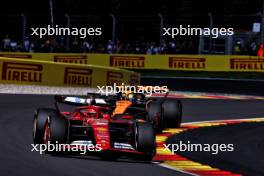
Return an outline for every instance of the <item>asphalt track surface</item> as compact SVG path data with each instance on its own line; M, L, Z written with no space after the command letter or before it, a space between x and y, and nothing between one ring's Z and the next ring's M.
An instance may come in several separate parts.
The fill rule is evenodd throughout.
M195 129L187 131L175 136L171 136L166 142L171 144L175 143L179 143L179 141L185 141L183 142L189 141L193 144L210 144L211 146L214 144L234 144L234 151L230 152L220 152L216 155L212 155L211 152L202 152L198 151L192 152L177 152L177 154L184 156L193 161L197 161L200 163L214 167L222 170L231 171L234 173L242 174L244 176L264 176L264 159L263 161L264 153L264 140L263 136L264 132L264 122L260 123L244 123L225 126L209 127Z
M165 176L186 175L176 171L161 167L155 164L127 161L111 162L101 161L100 159L92 158L71 158L55 157L48 155L41 155L36 152L31 152L32 134L32 121L35 108L44 107L53 107L53 96L35 95L10 95L0 94L0 136L1 140L0 151L0 175L17 176L34 175L45 176L62 175L66 176L75 175L87 175L94 176L105 175L114 176L118 175L131 176L129 175L145 176L149 175L154 176ZM183 116L184 122L226 119L240 118L257 117L264 117L263 101L231 100L196 100L183 100Z

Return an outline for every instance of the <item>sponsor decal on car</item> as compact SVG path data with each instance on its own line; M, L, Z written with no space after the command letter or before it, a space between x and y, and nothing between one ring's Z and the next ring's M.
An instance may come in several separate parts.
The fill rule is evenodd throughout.
M114 148L121 149L125 149L136 150L129 144L123 143L119 143L115 142L114 144Z
M92 141L78 140L77 141L73 141L72 140L71 145L88 145L92 144Z
M97 132L102 133L107 133L108 131L108 129L104 127L97 127L96 130Z

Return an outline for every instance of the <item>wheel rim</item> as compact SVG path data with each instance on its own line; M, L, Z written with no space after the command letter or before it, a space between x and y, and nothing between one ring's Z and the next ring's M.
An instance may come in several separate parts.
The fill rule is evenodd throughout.
M137 125L135 128L135 147L137 151L138 145L138 141L137 134L138 136L137 129Z
M45 126L44 134L44 138L43 139L45 144L49 143L47 142L50 141L51 131L51 130L48 123L46 123Z
M35 139L36 133L37 123L36 116L33 121L33 130L32 128L33 134L33 139Z

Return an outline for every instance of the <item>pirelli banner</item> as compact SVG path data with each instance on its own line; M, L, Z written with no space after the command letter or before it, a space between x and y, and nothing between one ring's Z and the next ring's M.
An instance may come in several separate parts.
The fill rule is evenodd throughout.
M156 69L173 70L182 71L180 70L189 71L230 71L251 72L264 72L264 58L255 57L249 56L237 56L205 55L148 55L144 56L116 55L110 55L109 58L109 66L117 67L122 68L150 69Z
M129 69L156 69L173 70L200 71L229 71L264 72L264 57L259 58L255 56L217 55L135 55L115 54L111 55L105 54L84 54L42 53L7 53L1 52L0 57L17 58L31 60L36 60L50 61L58 63L78 64L85 65L90 64L95 65L115 67Z
M140 80L140 75L134 72L120 69L98 66L74 64L69 64L40 61L32 60L18 59L4 58L0 58L0 69L1 67L0 76L0 83L18 84L41 85L61 86L65 86L88 87L95 87L100 86L111 85L115 83L119 84L124 83L131 85L138 85Z

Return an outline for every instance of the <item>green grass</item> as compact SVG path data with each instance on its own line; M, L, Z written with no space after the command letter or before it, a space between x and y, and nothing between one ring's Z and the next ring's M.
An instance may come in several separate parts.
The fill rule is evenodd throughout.
M141 73L142 76L155 76L174 77L192 77L211 78L221 78L240 79L257 79L264 80L264 73L256 72L217 72L197 71L181 71L161 70L150 70L137 69L133 70L133 71Z

